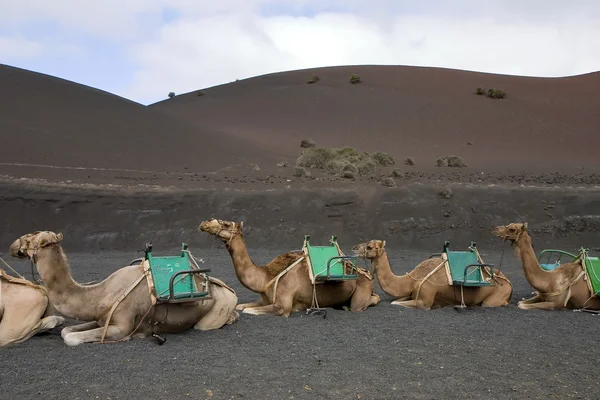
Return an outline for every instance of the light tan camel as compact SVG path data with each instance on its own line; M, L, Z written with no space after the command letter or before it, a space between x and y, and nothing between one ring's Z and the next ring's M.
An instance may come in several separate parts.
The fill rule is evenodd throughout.
M304 255L301 251L288 252L277 257L265 266L256 266L248 254L242 231L243 222L238 223L213 219L201 223L198 229L215 236L224 242L231 256L236 275L244 287L252 291L260 294L261 298L257 301L238 305L236 310L241 310L245 313L256 315L273 314L288 317L292 311L306 310L313 305L313 285L310 279L308 270L309 266L305 259L297 263ZM373 306L379 303L379 296L373 293L373 281L368 271L358 268L358 280L319 283L314 286L318 307L343 307L349 305L352 312L365 311L369 306ZM289 267L289 270L275 283L276 277Z
M54 315L55 311L49 302L46 290L43 286L37 285L25 279L8 275L4 270L0 269L0 347L24 342L36 334L44 332L64 324L64 317Z
M600 299L592 295L584 278L584 270L583 261L580 257L574 262L561 264L558 268L548 271L544 270L540 265L533 249L531 238L527 230L528 223L512 223L508 225L495 227L491 232L498 237L510 241L514 245L517 258L521 260L524 274L528 282L537 292L535 296L518 302L518 307L522 309L534 309L551 310L564 308L571 309L581 309L600 310Z
M31 258L36 264L37 270L47 289L50 302L63 316L87 322L83 324L62 328L61 335L66 345L73 346L88 342L113 341L127 340L132 337L146 337L154 334L182 332L193 327L200 330L212 330L234 322L238 319L238 313L234 310L238 299L235 293L219 280L211 277L210 284L212 299L197 302L172 304L166 303L153 305L148 285L144 280L145 276L142 265L127 266L116 271L100 283L89 285L82 285L73 280L66 257L60 244L63 238L63 234L46 231L42 231L21 236L10 247L11 256L22 258ZM201 285L200 277L195 276L197 283ZM112 317L108 318L112 310Z
M509 303L512 292L512 286L509 280L500 272L495 271L492 279L496 284L491 286L477 287L464 286L461 293L461 287L449 285L447 274L443 264L443 259L439 257L431 258L423 261L407 274L399 276L394 274L391 269L385 248L385 240L372 240L356 245L352 251L360 257L371 260L372 270L375 275L382 290L387 294L396 298L391 304L412 308L424 309L428 310L451 305L456 305L494 307L505 306ZM490 275L486 268L482 268L485 276L488 280Z

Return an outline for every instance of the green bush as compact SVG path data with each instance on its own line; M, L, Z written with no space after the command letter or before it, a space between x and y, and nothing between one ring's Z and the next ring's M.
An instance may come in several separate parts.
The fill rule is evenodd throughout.
M488 92L487 97L495 99L504 99L506 96L506 92L503 91L499 89L489 89Z
M310 84L312 84L317 82L321 79L317 76L313 76L315 75L311 76L307 79L307 83Z
M485 93L485 89L480 87L478 87L475 92L476 95L484 95Z
M437 159L437 166L440 167L467 167L467 165L462 158L457 156L451 155L452 156L447 156L441 157Z
M360 83L362 82L360 76L356 74L352 74L349 81L351 84L355 84Z
M339 148L315 148L304 148L296 162L297 166L302 167L320 169L324 169L330 174L343 176L347 172L357 175L367 175L373 173L379 165L388 166L391 158L384 153L377 152L372 155L366 152L360 153L354 149L349 147Z
M380 165L385 167L386 166L390 166L395 164L395 160L391 156L386 153L380 152L375 152L371 154L371 157Z

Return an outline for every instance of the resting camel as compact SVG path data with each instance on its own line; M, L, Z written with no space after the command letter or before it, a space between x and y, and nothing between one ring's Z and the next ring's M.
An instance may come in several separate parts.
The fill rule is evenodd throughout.
M304 255L301 251L288 252L277 257L265 266L256 266L249 256L243 236L243 222L236 222L211 219L200 223L199 230L213 235L224 242L231 256L236 275L242 284L248 289L259 294L261 298L257 301L238 305L236 309L249 314L258 315L271 314L288 317L292 311L302 311L311 307L313 298L313 285L310 279L308 270L309 266L305 259L298 262ZM356 312L362 311L379 303L379 296L373 293L373 281L368 271L358 268L358 279L338 282L325 282L314 286L318 307L342 307L350 305L350 310ZM280 275L279 281L275 282L278 275Z
M518 302L518 307L525 310L534 309L551 310L564 308L571 309L581 309L600 310L600 299L591 293L586 282L583 278L585 273L582 258L578 258L575 262L562 264L554 270L546 271L540 266L532 246L531 237L527 231L528 223L512 223L505 226L499 226L493 229L492 233L500 238L510 241L512 245L516 245L515 252L517 258L521 260L524 273L528 283L538 292L535 296Z
M62 234L49 231L39 231L19 237L10 247L11 256L22 258L31 258L36 264L37 270L47 289L49 300L59 313L67 317L87 322L82 324L63 328L60 334L67 345L73 346L88 342L118 341L164 333L178 333L193 327L200 330L212 330L234 322L238 319L238 313L234 310L238 299L235 293L219 280L211 277L210 284L212 299L190 303L160 304L153 305L147 283L142 281L145 276L142 265L127 266L116 271L99 283L91 285L81 285L73 279L66 257L60 244L63 238ZM201 283L200 277L195 276L197 283Z
M512 283L500 272L495 271L493 279L496 285L481 287L463 287L461 292L461 287L449 285L446 272L442 265L443 260L439 257L431 258L423 261L410 272L401 276L395 275L391 269L385 248L385 242L378 239L356 245L352 251L360 257L371 260L372 270L377 277L381 289L387 294L396 298L391 304L427 310L452 305L495 307L508 305L512 292ZM489 272L483 267L484 277L489 278Z
M37 285L23 278L19 278L8 275L4 270L0 269L0 347L24 342L36 334L44 332L64 324L64 317L54 315L55 311L49 302L46 290L43 286Z

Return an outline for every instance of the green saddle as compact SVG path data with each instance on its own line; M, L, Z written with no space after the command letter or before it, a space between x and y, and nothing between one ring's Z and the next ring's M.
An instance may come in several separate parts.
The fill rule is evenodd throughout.
M468 251L449 251L450 242L445 241L442 253L447 261L447 267L450 274L453 286L462 286L477 287L490 286L494 283L485 279L482 273L482 267L489 267L493 277L493 265L481 263L477 256L476 243L472 242Z
M333 281L356 280L358 276L355 272L355 264L358 257L352 256L345 256L340 253L336 237L332 235L329 246L314 246L310 244L310 236L306 234L303 248L310 264L315 281ZM355 273L346 273L345 261L350 261L352 265L352 271Z
M163 256L157 257L152 255L152 245L147 243L145 251L145 259L148 261L149 267L154 284L155 292L158 302L165 303L194 301L209 298L208 279L205 273L210 271L210 269L200 269L195 264L193 268L190 262L190 255L187 244L183 243L180 256ZM198 288L193 274L204 274L206 279L204 287Z

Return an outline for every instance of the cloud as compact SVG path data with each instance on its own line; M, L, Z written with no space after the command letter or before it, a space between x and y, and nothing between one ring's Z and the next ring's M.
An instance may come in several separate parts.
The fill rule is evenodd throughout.
M381 15L385 8L374 8L366 15L358 11L358 2L347 3L349 11L317 13L309 17L301 15L287 16L277 12L261 16L255 11L258 6L267 7L265 2L236 15L215 13L208 17L186 16L163 26L155 38L132 47L131 52L134 62L138 66L131 85L122 91L125 96L147 102L162 100L170 90L180 93L257 75L285 70L347 64L394 64L442 67L531 76L561 76L578 74L600 69L600 54L595 49L600 48L600 25L596 24L593 14L584 14L575 9L568 13L556 8L556 3L548 1L549 11L532 14L518 14L512 9L496 7L476 8L463 15L449 11L446 15L438 9L434 14L420 8L400 10L396 15Z
M42 54L43 50L41 44L27 39L21 36L15 36L11 37L7 36L0 36L0 54L7 59L33 58Z

